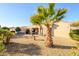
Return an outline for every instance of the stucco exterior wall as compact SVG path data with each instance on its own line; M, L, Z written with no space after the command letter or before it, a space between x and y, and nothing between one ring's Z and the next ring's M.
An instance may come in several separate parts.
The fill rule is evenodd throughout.
M54 28L54 36L58 37L69 38L71 37L69 37L70 27L70 23L66 22L62 22L62 21L58 23L55 24L58 25L57 28Z

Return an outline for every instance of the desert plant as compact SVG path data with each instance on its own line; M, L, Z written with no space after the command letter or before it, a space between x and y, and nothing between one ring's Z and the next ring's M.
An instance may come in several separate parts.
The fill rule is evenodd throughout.
M20 27L16 27L15 31L16 29L16 32L20 32L21 30L21 28Z
M2 32L3 34L3 32L0 28L0 51L4 49L5 47L4 43L3 45L3 38L4 40L3 36Z
M2 29L1 27L0 32L1 41L2 39L4 44L5 43L8 44L10 40L10 38L15 34L10 31L5 29Z
M0 43L0 51L4 49L5 47L6 46L2 43Z
M45 42L46 44L45 43L46 47L51 47L53 45L52 36L52 28L54 25L54 23L59 21L63 19L64 17L64 15L67 11L68 10L64 8L60 9L62 8L58 9L55 9L55 4L54 3L50 3L48 7L48 8L43 7L45 6L39 6L37 10L37 14L33 15L31 18L31 22L34 24L38 24L40 27L40 25L44 25L47 29L47 33L46 36L47 38Z
M78 41L79 41L79 29L73 29L75 30L71 29L69 34L72 39Z
M0 28L0 50L4 49L5 47L4 43L5 44L9 44L10 39L14 34L10 31L8 27L4 27Z
M10 42L10 39L16 34L14 33L9 31L5 31L7 32L3 35L5 35L5 39L4 43L7 44L11 43Z
M9 30L11 30L7 27L2 27L2 29Z

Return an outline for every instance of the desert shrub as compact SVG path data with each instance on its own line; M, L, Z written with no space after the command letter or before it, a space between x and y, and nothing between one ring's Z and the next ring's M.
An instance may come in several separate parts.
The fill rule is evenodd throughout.
M4 33L5 37L5 42L3 43L8 44L9 44L10 40L10 39L16 34L10 31L6 31L5 35Z
M79 29L75 29L73 30L71 29L69 34L72 39L78 41L79 41Z
M5 47L6 46L2 43L0 43L0 51L4 49Z
M10 40L10 38L15 34L13 33L9 30L8 30L1 28L0 29L0 51L4 49L5 47L5 43L8 44L9 44Z
M9 30L11 29L7 27L2 27L2 29Z
M16 27L15 31L16 29L16 32L20 32L21 30L21 28L20 27Z
M11 30L2 29L1 27L0 32L0 41L3 41L3 43L9 43L11 37L15 35L15 34L10 31Z
M3 39L2 35L0 35L0 41L4 40Z
M30 34L30 30L28 29L26 29L26 34Z
M4 49L5 47L5 45L3 43L3 35L0 34L0 51Z

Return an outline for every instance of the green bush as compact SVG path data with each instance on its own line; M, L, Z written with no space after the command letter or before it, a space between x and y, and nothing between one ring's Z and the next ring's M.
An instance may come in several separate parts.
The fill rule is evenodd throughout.
M11 29L7 27L2 27L2 29L9 30Z
M5 45L3 43L3 37L4 36L0 35L0 51L4 49L5 47Z
M9 30L5 28L3 29L2 27L0 30L0 51L4 49L5 48L5 44L9 44L10 40L10 37L11 39L13 35L14 37L15 33L14 33Z
M2 43L0 43L0 51L4 49L5 47L6 46Z
M4 49L5 47L5 45L3 43L3 34L2 36L1 31L3 33L1 29L0 32L0 51Z
M15 31L16 29L16 32L20 32L21 30L21 28L20 27L16 27Z
M8 44L9 44L10 38L11 38L16 34L14 33L9 30L4 29L0 29L0 41L4 43L5 45L5 43Z
M26 29L26 34L30 34L30 30L28 29Z
M79 29L74 29L76 30L70 30L70 34L69 32L70 37L74 40L79 41Z
M3 37L4 36L0 35L0 41L3 41Z

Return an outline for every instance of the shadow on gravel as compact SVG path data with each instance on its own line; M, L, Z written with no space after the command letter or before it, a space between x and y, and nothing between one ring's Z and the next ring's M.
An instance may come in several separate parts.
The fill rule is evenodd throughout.
M71 49L75 47L76 46L70 46L58 45L53 45L52 48L64 49Z
M11 56L13 54L14 56L17 52L19 54L20 53L28 55L41 55L40 51L41 49L38 45L32 44L24 44L14 43L10 43L10 44L6 46L6 52L8 52Z

